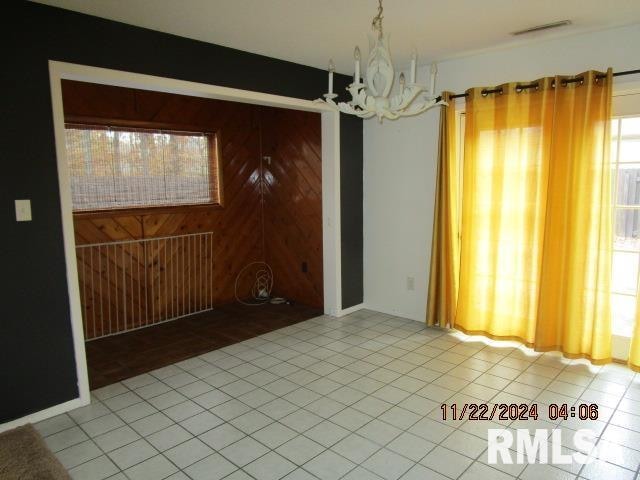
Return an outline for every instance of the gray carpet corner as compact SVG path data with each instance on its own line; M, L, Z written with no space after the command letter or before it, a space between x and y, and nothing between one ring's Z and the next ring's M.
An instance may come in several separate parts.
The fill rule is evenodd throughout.
M31 424L0 433L0 480L72 480L63 466L49 449L40 435Z

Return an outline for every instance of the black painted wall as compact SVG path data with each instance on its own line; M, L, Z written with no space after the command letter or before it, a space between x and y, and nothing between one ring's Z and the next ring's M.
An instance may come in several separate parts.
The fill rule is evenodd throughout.
M346 308L363 303L363 162L362 120L356 117L341 114L341 133L340 148L341 166L340 170L341 180L340 190L341 196L341 250L342 272L342 307Z
M326 90L326 72L312 68L28 2L12 1L4 5L1 34L3 66L0 76L2 97L0 139L3 172L0 176L0 254L2 309L0 320L0 423L73 399L78 393L69 312L48 69L48 59L232 87L313 100ZM343 309L362 302L362 122L353 118L343 118L341 122L342 261ZM15 222L14 199L31 198L33 222ZM336 91L341 92L349 82L348 76L336 75Z

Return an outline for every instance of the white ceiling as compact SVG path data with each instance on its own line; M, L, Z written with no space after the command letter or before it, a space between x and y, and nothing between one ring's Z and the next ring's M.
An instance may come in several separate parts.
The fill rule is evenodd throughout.
M368 49L367 34L371 32L370 23L377 10L377 0L52 0L32 0L42 3L173 34L325 69L329 58L333 58L338 72L353 73L353 46L359 44L364 54ZM390 35L390 44L394 62L400 65L408 64L412 48L416 49L422 64L485 50L640 22L640 0L385 0L384 27ZM509 32L564 19L571 19L573 25L549 32L512 37Z

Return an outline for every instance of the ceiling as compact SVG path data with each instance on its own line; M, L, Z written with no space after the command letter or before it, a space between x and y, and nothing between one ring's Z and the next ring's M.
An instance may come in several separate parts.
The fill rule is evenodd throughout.
M370 23L377 10L377 0L51 0L32 0L42 3L164 32L326 69L329 57L333 58L339 72L351 74L353 70L353 48L358 43L365 53L368 49L367 35L371 32ZM417 50L420 64L469 54L485 50L636 23L640 23L640 0L387 0L384 6L384 29L390 36L390 46L394 61L399 65L408 65L412 48ZM512 37L510 32L569 18L573 25L541 33Z

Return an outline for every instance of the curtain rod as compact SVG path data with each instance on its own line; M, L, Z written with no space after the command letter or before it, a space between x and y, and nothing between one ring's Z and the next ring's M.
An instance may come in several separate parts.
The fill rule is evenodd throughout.
M640 69L636 69L634 70L622 71L613 73L612 75L613 77L629 75L636 74L640 74ZM516 91L521 91L526 89L535 88L539 85L536 81L535 83L518 85L516 87ZM563 80L563 87L570 83L577 83L583 81L583 77L577 77L569 79ZM482 91L482 95L487 95L493 93L498 93L502 91L501 87L494 89L486 89ZM468 93L463 93L459 94L454 94L449 97L453 99L458 98L463 98L468 96ZM598 78L605 78L607 74L600 74L595 77ZM436 99L439 101L443 98L441 96Z

